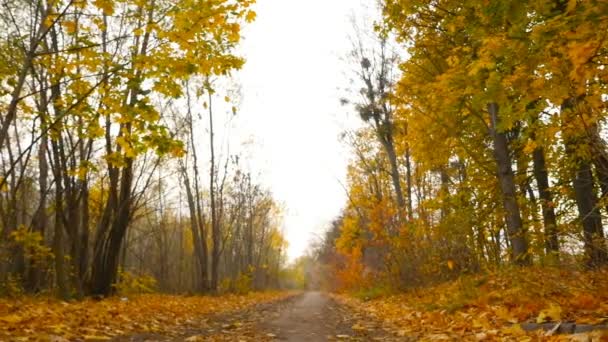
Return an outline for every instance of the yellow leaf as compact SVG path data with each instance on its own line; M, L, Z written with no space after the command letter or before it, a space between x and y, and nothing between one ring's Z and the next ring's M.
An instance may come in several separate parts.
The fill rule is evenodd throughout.
M250 23L254 21L255 20L257 16L256 12L252 11L248 11L245 18L246 22Z
M540 312L537 318L537 323L542 323L550 321L559 321L561 320L561 316L562 310L560 306L556 305L551 305L550 307Z
M67 30L65 31L69 34L73 34L76 30L77 26L75 22L73 21L64 21L62 24L62 26Z
M114 5L112 0L94 0L94 4L98 9L102 10L103 14L108 15L108 16L113 14L114 12Z
M524 154L525 154L529 155L533 153L537 146L535 142L533 141L528 141L525 146L523 150Z

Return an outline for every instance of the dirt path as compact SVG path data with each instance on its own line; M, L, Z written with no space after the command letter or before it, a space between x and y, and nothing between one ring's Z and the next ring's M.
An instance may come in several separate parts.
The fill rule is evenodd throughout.
M382 325L369 317L364 317L339 304L325 294L318 292L306 292L275 303L265 304L229 314L209 317L204 317L170 336L161 336L148 334L134 335L118 339L114 341L134 341L138 342L149 341L185 341L189 342L206 341L285 341L289 342L344 341L405 341L404 337L396 338L383 329Z
M307 292L288 305L276 311L277 317L261 324L262 329L270 332L270 336L276 335L275 339L282 341L324 341L329 339L342 338L347 338L355 335L352 329L352 323L348 314L347 310L339 306L327 296L317 292Z

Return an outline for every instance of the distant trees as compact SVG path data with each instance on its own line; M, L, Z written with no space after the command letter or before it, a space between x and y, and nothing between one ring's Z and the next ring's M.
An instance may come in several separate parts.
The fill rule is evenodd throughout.
M397 55L390 45L387 35L382 35L371 42L366 42L358 32L351 54L353 64L357 65L356 75L361 87L358 98L351 101L363 121L369 124L387 156L390 167L390 174L394 190L396 202L401 209L405 209L406 203L403 193L400 179L401 175L398 164L398 158L394 141L398 126L395 122L395 109L389 98L391 90L394 86L398 74L396 69L399 60Z

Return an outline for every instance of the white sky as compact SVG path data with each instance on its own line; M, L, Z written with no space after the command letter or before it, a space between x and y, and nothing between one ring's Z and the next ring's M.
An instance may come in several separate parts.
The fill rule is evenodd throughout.
M347 87L345 72L348 68L340 59L348 53L350 44L348 37L351 30L350 16L363 12L362 0L259 0L256 6L257 20L245 29L241 53L247 60L245 67L235 76L242 88L242 96L237 123L230 133L241 137L241 141L252 140L243 159L247 159L251 169L261 174L257 178L271 189L276 199L284 204L286 210L284 230L289 243L288 257L292 260L304 253L311 239L324 231L330 221L338 215L347 198L338 180L344 183L348 159L348 148L339 141L339 134L346 128L357 124L357 117L347 114L348 110L339 104L339 98L345 94L338 89Z

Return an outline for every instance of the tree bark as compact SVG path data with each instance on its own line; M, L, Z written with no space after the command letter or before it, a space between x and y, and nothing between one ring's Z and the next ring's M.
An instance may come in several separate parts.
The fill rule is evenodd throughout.
M192 201L196 224L197 235L199 236L198 246L200 275L200 290L204 292L208 291L209 287L208 247L207 240L207 233L205 227L205 219L203 213L201 194L199 183L200 178L198 164L198 157L194 135L193 118L191 108L189 86L187 83L187 87L188 123L193 160L194 184L195 195Z
M494 156L497 166L497 177L500 187L503 199L503 207L505 211L505 219L510 240L512 247L512 262L519 265L526 265L530 263L528 252L528 247L519 207L516 195L516 189L508 141L505 133L498 130L499 122L499 108L497 103L489 103L488 110L491 120L491 135L493 140L494 152Z
M577 150L581 148L592 148L591 144L587 136L587 132L564 132L564 141L566 153L574 164L574 169L573 186L580 220L582 224L586 266L591 268L603 265L608 261L608 253L606 249L606 242L604 237L602 221L594 185L594 180L590 161L581 157ZM561 111L562 121L566 124L574 120L574 113L576 101L573 97L565 100L561 107Z
M599 182L601 193L604 200L608 199L608 155L606 149L606 144L600 135L598 126L594 124L588 129L592 142L592 148L593 164L595 168L597 178ZM606 211L608 212L608 203L604 202Z
M216 170L215 165L214 134L212 103L212 96L209 92L209 114L210 136L210 153L211 157L210 162L210 189L211 223L212 244L211 267L211 278L210 289L214 292L218 290L219 278L220 240L220 225L219 220L220 218L217 211L215 179L215 174Z
M109 202L107 206L113 207L115 212L107 235L101 237L100 247L95 256L93 264L91 283L91 294L105 296L112 294L114 290L113 286L117 280L119 256L126 231L130 221L132 200L131 194L133 159L128 159L127 164L122 171L118 201L116 206Z
M196 263L198 266L199 277L196 285L201 293L204 293L207 289L207 258L206 253L203 252L201 237L199 233L199 224L198 220L195 200L192 191L189 178L184 166L182 170L183 181L185 186L190 216L190 226L194 242L194 250L196 257Z
M579 161L575 172L576 172L573 184L574 186L576 200L580 218L583 226L583 236L587 267L596 267L606 263L607 257L601 217L597 203L597 198L594 190L593 177L590 163L586 161Z
M392 134L388 134L384 141L385 150L386 150L390 165L391 169L391 178L395 192L396 200L399 207L402 210L406 208L406 205L400 181L400 175L397 158L393 141Z
M55 189L55 199L54 208L55 212L54 221L54 227L53 248L55 268L55 277L58 290L58 294L62 299L66 300L70 298L70 290L68 284L64 250L64 222L63 213L64 208L63 191L61 179L61 173L58 149L57 142L53 141L52 143L54 160L55 165L54 169Z
M537 147L533 152L533 163L534 175L537 185L541 202L542 212L544 225L545 245L546 254L552 258L559 258L559 244L557 228L557 222L553 204L553 197L550 191L548 172L547 173L544 149L541 147Z
M39 166L39 201L37 209L32 220L32 227L33 231L38 233L44 238L48 223L47 209L48 185L48 162L47 158L48 144L48 135L44 132L41 138L38 152ZM41 280L43 270L40 266L36 264L36 260L32 260L29 271L26 283L26 289L31 292L38 292L41 288L40 280ZM44 115L46 115L47 105L43 95L41 102L45 102L41 106L41 127L44 131L45 122L46 122Z
M408 211L407 215L410 222L413 222L414 219L413 214L413 208L412 185L412 170L410 150L409 146L408 146L405 153L406 169L406 176L407 196L408 200L407 203Z

